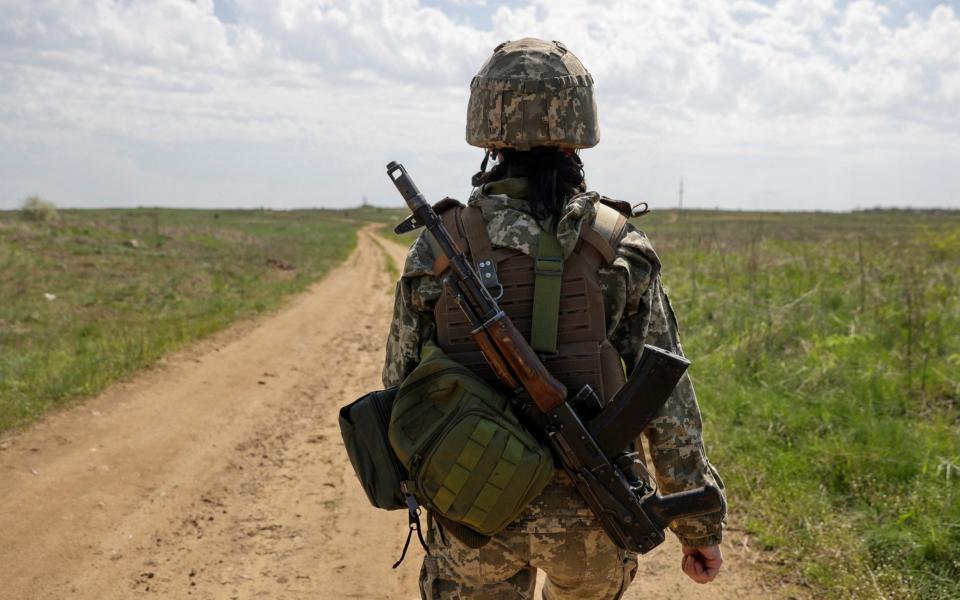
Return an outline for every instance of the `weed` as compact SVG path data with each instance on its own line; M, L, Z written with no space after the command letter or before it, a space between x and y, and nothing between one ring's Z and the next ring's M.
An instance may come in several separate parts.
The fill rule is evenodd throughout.
M955 470L960 461L960 367L960 301L956 292L960 261L960 214L947 212L874 212L847 214L765 214L686 211L682 222L656 212L638 222L651 236L664 263L663 278L674 296L704 415L708 449L728 484L732 514L779 556L786 577L835 597L960 598L960 483Z
M52 203L44 200L36 194L27 198L23 203L20 211L23 218L28 221L39 222L51 222L58 220L58 214L56 206Z

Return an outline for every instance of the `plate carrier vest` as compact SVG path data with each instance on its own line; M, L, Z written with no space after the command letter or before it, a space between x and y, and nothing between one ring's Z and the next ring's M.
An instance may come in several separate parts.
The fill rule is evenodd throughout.
M582 225L579 240L572 254L563 260L555 240L553 251L556 257L544 257L541 250L535 258L513 249L492 246L480 209L447 198L436 205L436 209L457 245L466 251L482 279L497 282L490 291L495 296L503 288L498 303L523 335L530 341L536 319L545 324L556 352L541 353L545 367L573 393L588 383L605 404L625 382L624 368L619 354L607 339L604 304L597 269L613 262L616 256L616 247L623 235L630 209L627 203L602 198L596 205L595 223ZM470 335L472 328L446 286L434 309L438 344L446 354L494 386L500 386L499 382ZM536 288L542 286L548 300L537 303L542 313L556 310L556 314L534 315ZM439 278L449 265L445 256L434 262L433 272ZM550 279L560 277L560 285L551 284Z

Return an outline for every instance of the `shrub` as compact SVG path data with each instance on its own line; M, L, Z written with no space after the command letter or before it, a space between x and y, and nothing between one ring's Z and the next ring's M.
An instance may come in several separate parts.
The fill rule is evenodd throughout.
M21 208L22 217L27 220L37 222L49 222L58 220L58 214L56 206L52 203L44 200L36 194L27 198L24 202Z

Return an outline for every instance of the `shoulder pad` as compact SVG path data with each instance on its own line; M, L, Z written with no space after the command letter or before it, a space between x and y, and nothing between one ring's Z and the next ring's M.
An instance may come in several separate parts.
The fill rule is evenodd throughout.
M616 209L610 206L602 200L595 205L595 219L588 227L581 227L581 238L596 249L600 254L607 265L616 258L616 248L624 234L627 222L627 217Z
M433 209L438 215L443 213L452 208L465 206L461 202L453 198L449 197L445 197L433 205Z
M626 215L605 203L598 203L596 206L596 216L591 226L595 230L603 236L610 244L615 246L623 235L629 213Z
M629 202L618 200L603 196L602 195L599 202L613 209L628 218L632 217L632 208Z

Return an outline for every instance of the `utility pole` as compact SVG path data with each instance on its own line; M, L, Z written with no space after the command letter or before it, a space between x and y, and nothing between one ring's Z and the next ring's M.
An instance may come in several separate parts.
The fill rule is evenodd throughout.
M682 219L683 215L683 205L684 183L682 177L679 184L679 197L678 210L679 212L678 219Z

